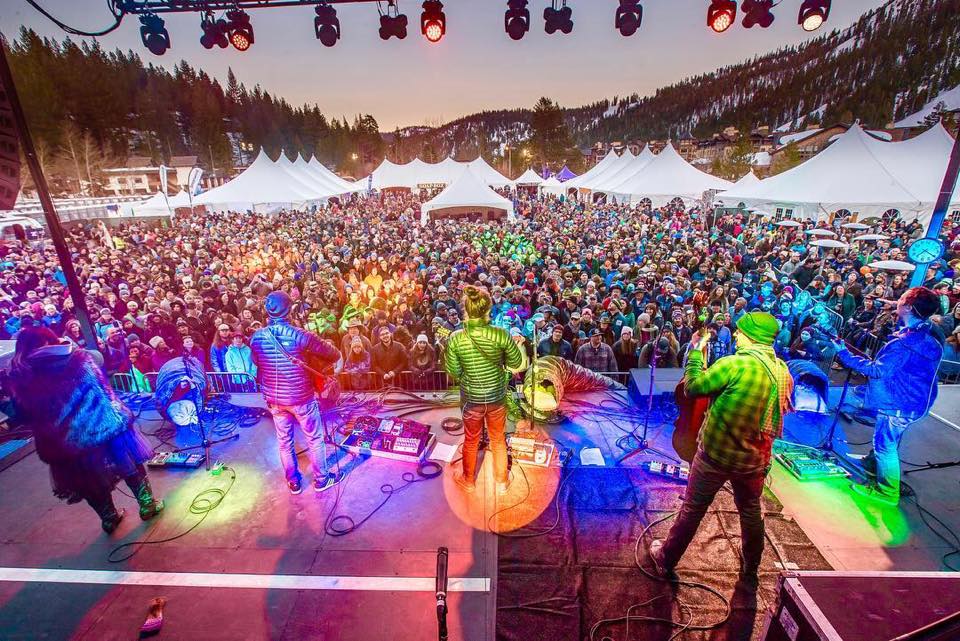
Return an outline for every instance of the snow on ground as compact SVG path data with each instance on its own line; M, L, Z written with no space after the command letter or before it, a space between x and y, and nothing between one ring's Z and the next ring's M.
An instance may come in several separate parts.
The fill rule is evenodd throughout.
M933 113L940 102L944 103L945 109L949 111L960 110L960 85L944 91L928 102L922 109L911 115L895 123L896 127L912 127L921 126L925 118Z

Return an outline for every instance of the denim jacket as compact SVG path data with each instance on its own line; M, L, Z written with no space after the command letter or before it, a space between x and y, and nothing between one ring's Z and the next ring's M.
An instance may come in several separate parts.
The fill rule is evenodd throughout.
M873 360L855 356L845 349L837 353L837 357L843 365L868 378L865 400L865 407L884 413L896 411L918 417L929 411L937 397L937 371L943 355L943 347L931 333L929 322L913 328L905 328L892 335L892 339L882 348Z

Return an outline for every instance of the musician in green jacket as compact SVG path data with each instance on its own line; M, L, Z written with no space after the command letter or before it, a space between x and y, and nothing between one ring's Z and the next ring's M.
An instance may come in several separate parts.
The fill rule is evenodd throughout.
M524 340L522 336L512 338L506 330L490 325L491 297L487 289L468 285L464 290L463 306L466 316L464 327L454 332L448 340L445 355L445 370L460 384L465 437L463 448L463 470L455 475L456 482L467 492L474 492L475 486L476 464L480 438L485 424L488 432L498 495L506 494L509 485L505 436L507 386L511 372L524 371L527 366L527 357L520 347Z

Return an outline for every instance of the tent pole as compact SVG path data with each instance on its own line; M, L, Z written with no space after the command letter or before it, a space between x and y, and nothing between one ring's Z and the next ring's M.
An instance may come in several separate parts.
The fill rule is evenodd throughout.
M942 228L957 180L960 169L960 130L958 130L947 167L931 221L924 237L931 238L936 238L941 235ZM921 286L925 280L928 264L918 264L915 269L911 281L911 287Z

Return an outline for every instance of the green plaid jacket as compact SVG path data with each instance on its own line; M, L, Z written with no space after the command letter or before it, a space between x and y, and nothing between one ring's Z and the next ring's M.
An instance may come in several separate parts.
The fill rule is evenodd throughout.
M732 472L746 472L767 468L770 463L773 440L782 434L782 416L774 385L764 366L754 357L743 355L729 355L718 360L708 369L704 369L704 356L699 350L690 352L685 371L686 391L689 396L713 396L709 410L699 434L700 449L715 463ZM761 424L766 411L772 412L773 433L762 433Z
M525 369L527 359L505 329L491 326L488 321L468 319L463 329L455 331L448 340L445 355L445 370L460 384L463 400L473 403L496 403L505 399L509 375L507 370L515 372Z

